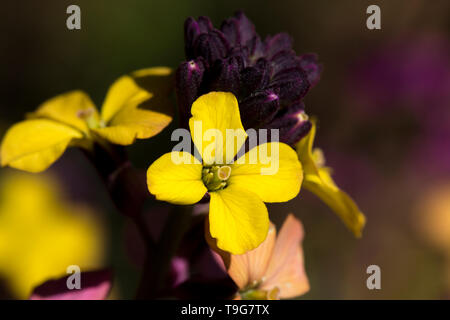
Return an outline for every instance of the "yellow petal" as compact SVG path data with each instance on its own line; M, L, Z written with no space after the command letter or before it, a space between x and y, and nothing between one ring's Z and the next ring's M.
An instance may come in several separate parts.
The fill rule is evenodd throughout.
M69 144L74 139L80 139L84 136L81 132L70 127L50 120L42 119L35 119L17 123L8 130L3 140L1 147L1 166L8 166L31 172L40 172L46 169L61 156Z
M260 289L263 290L271 291L275 288L279 288L279 298L292 298L306 293L309 289L309 282L304 267L304 261L302 245L301 243L304 235L303 228L299 220L295 218L292 214L289 214L279 232L265 276Z
M169 68L159 67L139 70L129 75L123 76L116 81L109 90L102 109L102 119L107 127L97 128L92 130L103 138L114 144L125 145L130 145L137 139L147 139L159 133L170 123L172 119L168 105L170 103L169 96L172 85L172 72Z
M141 108L157 112L162 113L173 118L173 108L174 104L171 98L171 96L174 90L174 72L169 67L154 67L152 68L148 68L135 71L131 75L137 85L151 93L152 95L151 99L144 102Z
M171 76L171 70L168 68L159 67L139 70L129 75L125 75L121 77L112 84L106 96L101 112L101 117L104 122L109 123L113 118L121 109L129 107L136 107L153 96L164 95L168 91L160 92L164 88L169 87ZM155 87L142 87L146 84L151 84ZM150 77L154 81L150 82ZM154 85L158 82L158 86Z
M210 235L217 240L217 245L219 249L235 254L243 254L250 250L254 249L262 243L268 234L269 224L268 212L266 207L257 195L242 188L236 185L230 185L224 189L211 194L209 219L210 225Z
M450 253L450 181L446 180L439 183L435 183L431 186L421 191L421 195L419 199L416 199L417 203L415 206L416 215L414 221L415 225L429 243L443 252Z
M246 140L247 136L241 122L238 103L234 95L228 92L211 92L198 98L193 104L191 110L192 116L189 121L189 125L193 141L197 149L201 154L204 163L209 164L222 164L229 163L234 157Z
M165 201L177 204L193 204L201 200L207 191L202 181L202 165L190 153L182 152L173 152L165 154L155 161L149 168L147 172L147 182L149 190L159 200ZM177 160L180 160L177 165Z
M84 271L103 267L104 237L102 225L96 218L98 214L81 203L67 202L65 195L61 193L62 187L58 182L45 174L34 175L15 172L6 175L2 174L0 192L0 274L14 294L14 298L27 299L33 288L50 279L67 275L66 270L69 265L78 265Z
M316 164L313 154L313 145L316 128L314 120L313 125L308 135L299 142L296 147L298 155L304 169L304 181L303 186L315 194L331 208L341 219L348 228L353 232L356 237L360 237L363 228L365 224L365 217L356 204L344 191L340 190L333 180L330 173L330 169L325 167L321 167Z
M315 194L333 210L341 219L348 228L353 232L356 237L361 237L363 228L365 224L365 217L356 204L348 195L348 194L341 190L335 185L333 186L324 182L327 178L331 181L331 177L327 171L321 171L320 177L315 175L305 176L304 187Z
M107 127L92 130L102 137L115 144L124 145L130 145L137 139L145 139L156 135L161 131L171 122L172 118L164 114L152 111L149 111L133 107L126 107L128 108L121 109L115 116Z
M286 144L282 143L265 143L254 148L245 154L245 158L239 159L232 166L231 176L229 180L229 184L236 184L246 189L255 193L265 202L284 202L292 199L299 193L303 177L302 167L294 150ZM243 164L239 164L240 160L245 161Z
M316 123L312 118L312 127L310 131L307 136L301 139L296 146L297 153L300 161L301 161L305 175L308 174L313 174L318 175L318 168L314 160L313 153L313 147L316 131Z
M39 106L37 110L29 115L30 118L46 118L65 124L81 131L86 134L87 134L89 130L85 118L89 112L89 116L98 121L99 116L95 106L88 95L82 91L77 90L62 94L48 100Z

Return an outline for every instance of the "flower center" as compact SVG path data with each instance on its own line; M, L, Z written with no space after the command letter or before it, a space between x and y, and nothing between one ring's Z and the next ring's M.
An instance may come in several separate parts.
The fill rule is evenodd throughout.
M85 121L89 129L94 129L107 127L103 120L99 120L94 109L90 108L89 109L85 109L77 111L77 116Z
M203 182L209 191L215 191L223 189L227 186L227 181L231 174L231 167L226 165L222 166L216 165L208 166L203 167L202 174L202 178Z

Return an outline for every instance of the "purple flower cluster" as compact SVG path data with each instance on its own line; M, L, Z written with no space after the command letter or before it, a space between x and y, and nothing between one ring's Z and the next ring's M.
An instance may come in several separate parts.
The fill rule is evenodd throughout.
M251 22L241 11L224 21L220 29L214 28L209 18L200 16L197 20L189 17L185 23L185 48L187 60L179 66L176 75L176 86L182 126L186 126L192 103L202 94L212 91L231 91L239 101L241 117L244 128L280 129L280 141L293 145L309 132L311 125L304 111L304 105L302 101L308 90L318 82L321 70L315 54L305 54L298 57L292 47L292 40L289 35L282 33L261 39Z

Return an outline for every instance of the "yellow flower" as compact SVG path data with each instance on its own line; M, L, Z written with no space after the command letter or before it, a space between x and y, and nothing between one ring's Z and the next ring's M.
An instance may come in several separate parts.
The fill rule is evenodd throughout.
M296 146L299 158L303 166L304 174L303 186L310 191L315 194L331 208L342 220L349 229L353 232L356 237L360 237L363 228L365 224L365 217L353 200L343 191L336 185L331 176L331 169L325 166L325 159L321 150L317 148L313 149L313 145L316 131L316 126L315 121L311 121L313 125L308 135L299 142Z
M293 198L299 193L302 180L302 172L301 165L294 150L285 144L276 142L262 144L252 149L235 161L232 161L238 151L243 145L247 137L241 122L238 103L233 93L212 92L198 98L192 105L192 116L189 122L192 139L202 158L202 163L189 153L184 151L167 153L154 162L148 169L147 178L149 190L157 199L177 204L193 204L201 200L206 193L210 193L209 223L211 236L217 240L217 246L222 250L236 254L242 254L257 247L266 238L269 227L268 212L264 202L284 202ZM278 163L278 170L269 174L262 174L263 170L268 170L274 163ZM235 129L236 136L232 138L227 135L227 129ZM202 130L197 130L200 125ZM180 159L174 163L174 159Z
M165 103L164 98L168 93L172 72L167 68L160 67L139 70L129 75L122 76L112 84L105 98L100 114L88 95L81 91L72 91L55 97L45 102L34 112L28 115L28 119L12 126L7 132L3 140L0 151L1 165L8 166L31 172L40 172L45 170L60 157L68 146L77 146L88 148L94 140L105 139L113 144L124 145L131 145L137 139L145 139L156 135L170 123L172 118L165 114L155 111L150 111L157 105ZM150 106L145 105L149 102Z
M83 271L101 267L103 256L103 239L102 230L89 209L64 202L60 194L58 185L52 180L47 177L17 173L6 176L3 180L0 192L0 277L5 279L16 298L26 299L35 287L52 278L57 278L66 275L67 266L78 265Z

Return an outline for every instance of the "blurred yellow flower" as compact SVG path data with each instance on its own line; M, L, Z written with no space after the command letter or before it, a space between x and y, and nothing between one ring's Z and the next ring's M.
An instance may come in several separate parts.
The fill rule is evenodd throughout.
M87 208L64 202L63 198L55 181L45 176L34 176L22 173L15 173L3 177L0 188L0 277L4 278L16 297L20 299L28 298L34 287L51 278L58 278L65 275L68 265L79 265L82 271L101 267L103 258L103 231L91 211Z
M417 197L416 216L414 220L416 227L428 243L438 249L444 257L444 281L448 291L450 288L450 183L446 182L436 182L430 187L423 186L423 190L421 190L421 196Z
M161 106L167 104L172 78L172 72L169 68L159 67L139 70L121 77L112 84L108 91L100 114L88 95L82 91L72 91L55 97L45 102L34 112L28 115L28 119L12 126L7 132L3 140L0 151L1 165L8 166L31 172L40 172L45 170L60 157L68 146L77 146L88 148L94 140L104 139L114 144L123 145L130 145L137 139L144 139L149 138L157 134L167 126L172 120L171 116L155 110L165 109ZM142 108L143 103L151 100L151 105Z
M304 177L303 186L310 191L315 194L331 208L341 219L344 223L353 233L356 237L360 237L365 223L365 217L356 204L347 193L341 190L335 183L331 176L331 169L325 166L325 159L321 150L317 148L313 149L314 140L316 131L316 124L313 119L311 129L307 136L302 139L296 146L297 151L299 158L304 170Z
M414 220L417 222L419 228L423 233L431 244L440 249L450 258L450 183L440 183L422 191L422 195L419 199L417 207L418 213L418 219Z

